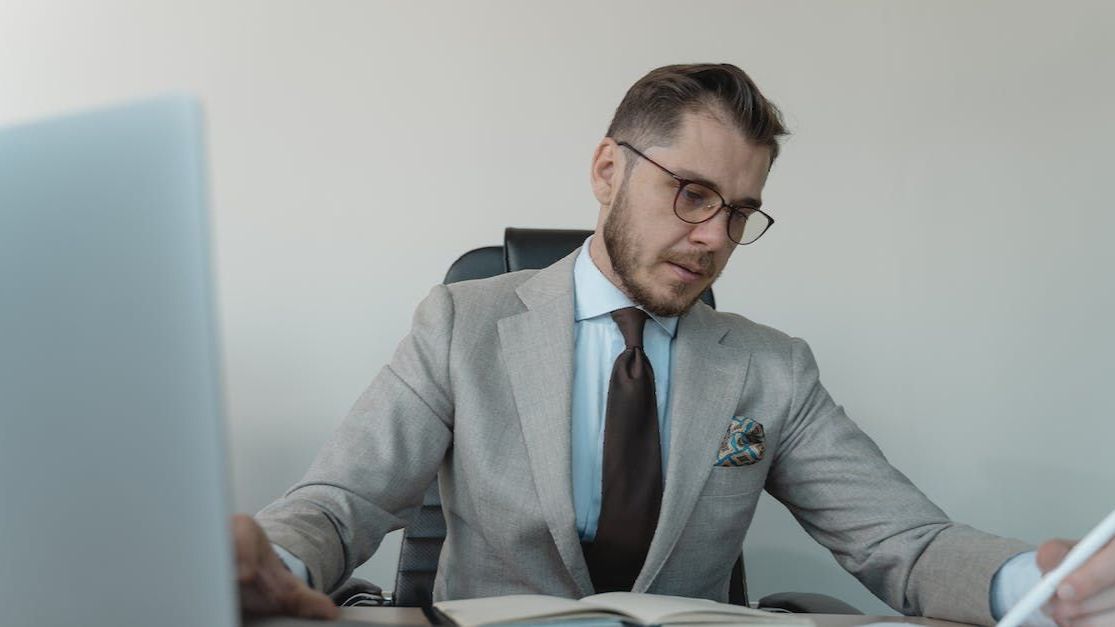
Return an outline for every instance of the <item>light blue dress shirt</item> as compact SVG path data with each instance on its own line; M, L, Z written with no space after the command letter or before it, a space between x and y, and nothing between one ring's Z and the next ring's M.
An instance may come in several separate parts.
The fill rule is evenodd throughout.
M573 497L577 530L583 542L594 540L601 508L602 486L603 444L607 395L614 362L626 346L618 326L610 315L611 311L636 306L629 298L605 277L592 260L589 251L590 237L583 246L574 265L574 357L572 403L572 437L571 441ZM672 346L678 323L677 317L662 317L647 313L649 317L644 327L643 347L653 369L662 453L663 477L667 466L670 426L668 409Z
M615 310L636 305L605 277L588 254L591 236L583 245L574 266L574 355L571 440L573 497L577 530L582 541L594 540L601 508L602 490L603 440L607 395L612 368L616 358L625 348L624 340L610 313ZM644 349L654 370L664 477L670 448L669 384L672 367L672 347L678 324L678 318L657 316L650 313L644 329ZM1032 550L1009 559L994 576L991 587L990 606L996 621L1041 578ZM308 570L302 561L278 545L273 545L283 562L301 579L308 582ZM1027 624L1044 627L1054 625L1045 615L1035 614Z
M1041 577L1041 572L1036 563L1036 552L1028 551L1015 556L1003 564L993 578L991 586L991 598L990 605L992 616L997 621L1032 588L1037 584ZM1029 627L1056 627L1056 623L1042 612L1035 612L1022 623Z

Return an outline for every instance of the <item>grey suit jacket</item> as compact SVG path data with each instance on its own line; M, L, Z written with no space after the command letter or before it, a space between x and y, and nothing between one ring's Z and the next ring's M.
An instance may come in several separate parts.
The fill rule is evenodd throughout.
M322 450L301 482L256 516L271 539L307 563L315 588L334 589L374 552L386 533L404 526L419 506L424 489L438 472L448 531L433 592L436 600L531 592L578 598L594 592L575 528L571 475L571 397L573 350L573 266L577 251L548 268L435 287L415 312L413 328ZM899 611L977 623L993 623L988 606L990 579L1005 559L1031 547L954 523L889 463L822 387L807 343L734 314L718 312L699 302L679 320L672 371L670 454L658 527L634 590L726 600L730 574L763 488L788 507L807 532L877 596ZM738 467L714 467L718 448L734 416L752 417L766 428L766 453L758 462Z

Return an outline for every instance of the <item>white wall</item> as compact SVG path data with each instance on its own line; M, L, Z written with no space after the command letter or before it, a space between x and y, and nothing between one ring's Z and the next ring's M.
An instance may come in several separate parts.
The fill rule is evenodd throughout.
M829 389L902 470L956 519L1027 540L1079 535L1112 506L1115 399L1108 381L1115 352L1111 185L1113 10L1107 3L931 2L664 2L97 2L0 2L0 123L176 89L198 93L208 106L220 313L224 336L236 508L254 512L297 480L321 443L406 332L412 308L461 251L500 240L503 226L591 227L596 211L587 183L589 157L626 87L651 67L674 62L723 59L743 66L784 110L795 133L773 173L764 199L779 223L758 245L740 250L716 287L720 305L810 340ZM746 545L753 593L797 588L834 593L871 611L882 608L800 530L776 501L764 500ZM362 574L389 584L398 544L392 537Z

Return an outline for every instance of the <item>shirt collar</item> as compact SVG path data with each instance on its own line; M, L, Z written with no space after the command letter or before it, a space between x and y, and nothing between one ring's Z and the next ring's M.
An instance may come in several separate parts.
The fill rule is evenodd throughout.
M636 306L623 292L604 276L590 256L589 249L592 235L584 243L575 262L574 273L575 321L577 322L609 313L622 308ZM650 312L646 312L670 337L674 337L679 318L659 316ZM638 305L639 309L646 311L644 307Z

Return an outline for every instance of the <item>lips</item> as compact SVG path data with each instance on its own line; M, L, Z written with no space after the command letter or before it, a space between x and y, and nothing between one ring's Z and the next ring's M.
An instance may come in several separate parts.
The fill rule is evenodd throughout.
M682 264L675 262L670 262L694 274L699 275L703 275L704 273L703 269L699 266L695 265L690 265Z
M672 268L676 276L683 281L690 283L700 280L703 276L703 272L699 269L693 270L686 266L672 262L667 262Z
M666 262L695 275L702 276L706 273L704 268L700 263L692 262L684 262L677 260L667 259Z

